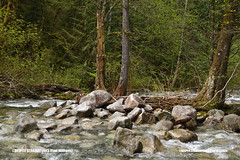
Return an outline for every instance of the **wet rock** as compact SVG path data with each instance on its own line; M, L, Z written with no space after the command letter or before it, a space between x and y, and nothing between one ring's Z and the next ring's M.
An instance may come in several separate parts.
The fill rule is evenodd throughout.
M45 117L49 117L54 115L57 111L57 107L51 107L53 108L49 108L44 114Z
M102 119L104 119L108 118L109 114L110 114L108 110L101 108L97 109L96 109L94 113L96 115L98 115L96 116Z
M157 132L157 134L159 137L159 138L167 140L171 139L171 138L168 132L166 131L161 130Z
M32 116L25 114L19 114L21 115L17 116L16 120L17 118L17 120L14 127L14 131L20 133L25 133L29 132L38 128L37 123L35 120L35 119L32 118Z
M145 102L139 97L135 94L132 94L128 96L123 107L124 109L125 110L130 111L136 107L143 108L141 107L145 107Z
M156 124L154 128L157 130L160 130L167 131L171 130L173 126L173 122L168 120L162 120L160 121Z
M193 141L198 140L198 139L197 135L193 132L188 130L182 129L176 129L168 131L169 134L171 138L176 139L182 142L189 142Z
M89 117L93 115L93 107L91 102L90 101L87 101L83 102L83 103L79 105L75 108L72 110L76 113L72 113L74 116L74 114L79 117Z
M224 116L224 112L221 110L215 109L213 109L207 112L208 116L204 122L203 123L204 125L209 126L215 127L217 125L221 122Z
M140 124L152 124L156 122L156 119L154 115L146 112L143 110L142 111L142 112L137 118L135 122L135 124L139 125Z
M224 117L222 122L218 127L219 129L232 131L235 132L240 132L240 116L239 116L235 114L230 114Z
M116 112L109 117L110 120L115 118L118 117L122 117L126 115L125 113L117 112Z
M146 112L150 112L153 111L152 105L151 107L149 104L145 104L147 105L144 107L144 109Z
M64 126L60 126L56 128L56 129L51 131L51 133L55 133L66 132L72 130L74 127L71 125L62 125Z
M71 116L73 117L69 117L62 120L62 125L71 125L79 123L78 122L78 118L75 116Z
M184 129L185 128L184 125L180 124L176 125L174 125L173 128L176 129Z
M141 109L137 107L135 107L132 111L128 113L127 117L128 117L132 120L130 121L135 121L138 116L138 115L142 113L142 109Z
M66 118L70 110L66 109L62 111L61 110L61 114L60 112L59 114L55 116L55 119L61 119Z
M139 140L130 129L129 129L118 127L116 131L116 133L114 139L113 146L119 151L123 154L126 155L131 155L135 153L141 152L142 150L142 144Z
M118 127L127 128L131 129L133 124L132 124L131 120L127 117L117 117L115 118L110 120L108 124L108 129L110 130L114 130Z
M174 122L174 118L170 113L166 111L161 111L163 112L158 113L157 117L159 121L163 120L167 120L172 121Z
M39 106L41 107L39 108L48 108L57 107L57 102L55 101L50 101L49 102L45 102Z
M33 140L38 141L43 137L43 132L42 132L38 130L33 130L33 131L27 134L26 137L28 139L29 139Z
M175 125L180 124L184 124L186 128L191 129L189 130L193 130L196 129L197 125L196 119L197 117L197 113L196 109L191 106L184 106L178 105L174 107L173 106L172 115L174 116L175 120Z
M81 124L82 129L85 130L92 130L94 127L95 126L91 123L93 122L87 121L83 122Z
M198 112L197 113L197 122L202 123L203 123L208 116L206 112L202 111Z
M80 99L79 104L81 104L86 101L88 101L93 102L91 103L95 106L93 107L99 108L103 106L109 101L112 99L112 95L109 93L103 90L96 90L85 96Z
M58 125L54 122L49 122L51 123L38 123L37 125L39 129L43 129L50 130L55 129L57 126Z
M157 152L161 152L165 149L164 148L160 140L157 136L150 134L145 134L141 139L142 147L143 145L142 152L145 153L153 154Z
M124 99L122 98L118 100L112 104L108 105L107 108L110 112L114 112L118 111L119 112L123 112L124 114L125 110L123 108L123 103Z

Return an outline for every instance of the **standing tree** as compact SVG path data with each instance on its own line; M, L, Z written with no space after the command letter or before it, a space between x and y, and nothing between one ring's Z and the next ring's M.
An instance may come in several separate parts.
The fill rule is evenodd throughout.
M212 99L211 101L220 105L224 104L225 96L225 90L224 86L227 81L227 72L228 62L230 51L232 39L234 34L235 18L236 11L238 2L238 0L227 0L226 2L225 9L220 36L218 43L218 44L214 57L209 73L208 78L207 78L204 86L197 96L195 98L198 100L207 100Z
M122 63L120 77L118 85L114 94L116 96L121 96L126 95L127 91L128 78L129 62L129 31L130 33L129 24L129 0L123 0L123 9L122 26Z
M9 22L14 21L14 20L16 17L16 12L17 0L8 0L7 9L4 19L3 25L6 26Z
M97 69L95 83L95 89L104 89L105 91L104 81L105 83L105 56L106 58L105 49L105 37L104 24L105 14L106 6L105 8L106 2L106 0L99 0L97 6L97 55L96 59Z

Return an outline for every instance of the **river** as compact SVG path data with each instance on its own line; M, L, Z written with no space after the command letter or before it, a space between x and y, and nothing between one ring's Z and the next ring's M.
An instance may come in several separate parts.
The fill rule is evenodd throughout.
M112 146L115 131L109 131L107 128L108 121L95 118L90 119L94 127L95 128L89 130L61 133L54 133L45 138L44 138L39 141L27 140L23 135L14 133L13 128L17 116L21 113L28 113L37 117L41 117L45 110L39 108L39 105L50 100L36 100L23 99L19 100L0 101L0 105L1 109L0 114L0 159L40 159L55 160L64 159L97 160L156 160L160 159L179 160L185 160L194 159L199 160L230 159L228 160L240 159L240 134L221 130L208 129L203 126L199 126L195 132L198 136L198 141L183 143L177 140L161 140L165 148L164 152L153 154L134 154L133 156L127 157L120 154ZM235 93L228 94L227 103L235 103L240 104L240 94L233 92ZM134 124L133 129L142 130L148 133L157 134L149 125L145 125L135 126ZM183 93L179 93L163 93L166 94L180 94L187 97L194 96L194 94L189 92ZM39 122L55 121L53 118L40 118ZM58 105L65 101L57 100ZM150 93L156 96L156 93Z

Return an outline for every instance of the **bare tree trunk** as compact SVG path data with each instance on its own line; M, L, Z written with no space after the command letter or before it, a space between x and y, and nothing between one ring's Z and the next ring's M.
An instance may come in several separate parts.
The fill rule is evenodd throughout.
M129 24L129 0L123 0L123 9L122 26L122 64L120 77L118 85L114 94L116 96L122 96L127 94L128 75L129 65L129 31L130 33Z
M6 26L10 21L14 21L16 17L16 12L17 0L8 0L8 2L6 14L4 18L4 20L3 25Z
M214 56L215 42L215 0L212 0L212 25L211 40L211 46L210 61L210 67L212 65Z
M186 20L187 8L188 4L188 0L186 0L185 3L184 16L184 20L182 29L181 40L179 50L177 62L176 67L174 74L174 76L172 80L171 86L171 90L175 85L176 81L180 67L180 60L182 52L183 45L184 39L185 26Z
M105 16L104 18L105 11L105 7L106 1L100 0L99 0L97 10L97 58L96 56L97 69L95 83L95 89L104 89L105 91L104 81L105 83L105 56L106 58L105 49L105 35L104 26L104 22Z
M198 100L208 100L214 97L215 97L212 102L217 103L219 103L219 105L223 105L225 98L225 89L223 89L225 84L227 80L227 74L228 60L233 36L234 22L234 13L236 5L233 3L237 1L233 0L227 0L226 4L224 17L223 19L222 26L219 39L218 44L215 55L214 56L213 62L210 69L208 78L207 79L204 86L197 96L195 98ZM219 93L216 95L214 94Z

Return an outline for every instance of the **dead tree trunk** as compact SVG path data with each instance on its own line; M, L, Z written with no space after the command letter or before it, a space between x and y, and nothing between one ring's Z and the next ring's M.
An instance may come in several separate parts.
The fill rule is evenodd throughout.
M129 0L123 0L123 9L122 26L122 63L120 77L118 85L114 94L116 96L122 96L127 94L128 75L129 65L129 60L130 62L129 55L129 31L130 33L129 24Z
M105 1L101 0L99 0L97 8L97 55L96 59L97 69L95 83L95 89L104 89L105 91L104 81L105 83L105 56L106 58L105 49L105 36L104 25L104 21L105 15L104 17L105 9Z
M207 78L204 86L197 96L195 98L198 100L208 100L214 97L215 96L215 97L212 102L217 103L221 106L224 102L225 98L225 89L223 89L225 84L227 80L227 74L228 60L231 46L232 38L233 38L234 20L235 20L234 15L236 7L235 2L236 4L236 0L227 0L225 8L225 13L223 19L222 26L219 39L217 48L214 57L213 62L210 69L208 78ZM218 93L216 96L214 95Z

